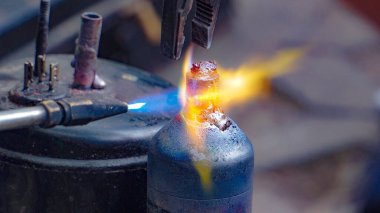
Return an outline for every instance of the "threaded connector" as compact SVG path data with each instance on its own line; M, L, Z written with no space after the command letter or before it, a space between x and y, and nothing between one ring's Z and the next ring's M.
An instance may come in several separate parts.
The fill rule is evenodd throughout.
M40 5L40 10L38 24L37 35L36 39L35 60L35 65L34 76L38 76L39 74L39 70L41 69L38 64L38 57L41 56L45 57L47 51L48 43L48 33L49 29L50 13L50 0L41 0ZM46 69L43 66L42 70Z

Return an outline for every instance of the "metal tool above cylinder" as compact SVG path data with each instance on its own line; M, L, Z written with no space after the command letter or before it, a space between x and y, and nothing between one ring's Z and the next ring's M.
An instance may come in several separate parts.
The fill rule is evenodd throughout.
M162 24L161 35L161 51L163 55L174 60L178 60L181 56L183 47L184 47L186 37L184 32L188 17L193 7L194 2L196 3L195 12L192 22L192 41L197 44L207 49L211 47L214 32L219 12L221 0L163 0L163 7Z

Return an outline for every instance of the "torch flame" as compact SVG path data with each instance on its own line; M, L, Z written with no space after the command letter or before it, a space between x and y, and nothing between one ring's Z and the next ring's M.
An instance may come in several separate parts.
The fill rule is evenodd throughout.
M219 66L218 71L221 77L220 80L220 90L212 92L206 91L198 95L197 96L195 101L214 99L221 96L220 105L224 110L229 110L233 105L241 104L246 102L270 94L271 79L285 74L292 70L296 62L302 55L304 51L301 49L290 49L278 52L275 56L269 59L254 63L255 62L249 62L240 66L238 69L226 69ZM183 67L183 77L180 84L180 97L182 106L185 106L187 100L186 93L186 73L189 72L193 58L193 47L190 47L186 53L185 60ZM191 112L185 112L194 118L202 109L190 108Z
M194 139L192 142L202 151L203 142L198 140L200 135L197 131L196 125L192 124L206 122L214 119L213 118L225 115L222 110L227 110L236 105L244 103L250 100L254 100L270 94L271 88L271 79L278 76L283 75L292 70L296 62L302 55L304 51L300 48L294 49L289 49L279 52L270 59L247 63L242 65L236 69L227 69L218 67L217 72L221 76L218 80L219 86L216 90L209 87L202 91L198 91L196 95L187 94L186 87L187 75L192 72L190 68L192 66L193 54L193 47L191 46L186 53L183 69L183 77L180 84L180 99L182 106L181 114L187 119L187 130L190 137ZM200 103L208 103L206 104L198 104Z
M182 107L181 113L184 118L187 133L192 143L200 153L208 155L208 151L205 147L200 126L203 123L211 123L221 128L212 121L227 121L226 117L222 109L228 110L235 105L244 103L250 100L254 100L258 98L270 94L271 79L291 71L296 61L300 58L304 51L301 49L291 49L278 52L275 56L270 59L261 61L254 63L250 62L242 65L236 69L225 69L220 67L216 70L220 77L218 78L219 85L218 89L209 89L213 87L211 86L192 95L188 94L186 83L187 81L186 77L192 72L190 68L192 64L193 52L193 47L190 47L186 54L183 69L183 77L180 86L180 96ZM200 180L206 193L210 193L212 186L211 166L210 162L204 161L197 161L193 159L195 168L199 174Z
M182 78L179 86L180 90L180 92L179 96L182 107L184 107L186 102L186 73L190 70L193 63L193 51L194 49L192 44L190 44L190 45L186 52L184 61L182 69Z
M229 69L219 68L218 70L221 76L220 90L219 92L224 96L221 100L221 106L226 110L230 109L233 106L239 104L268 95L270 93L271 83L271 79L278 76L283 75L292 70L295 63L301 56L303 52L301 49L292 49L288 50L285 50L278 53L270 59L255 63L250 63L244 64L237 69Z

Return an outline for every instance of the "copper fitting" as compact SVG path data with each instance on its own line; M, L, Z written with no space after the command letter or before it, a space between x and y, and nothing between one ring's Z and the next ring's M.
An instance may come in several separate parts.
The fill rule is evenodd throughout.
M97 64L96 66L97 60L98 48L101 34L102 24L102 16L96 13L91 12L87 12L82 15L82 21L80 33L77 42L75 57L74 87L85 89L90 89L95 81L96 72Z

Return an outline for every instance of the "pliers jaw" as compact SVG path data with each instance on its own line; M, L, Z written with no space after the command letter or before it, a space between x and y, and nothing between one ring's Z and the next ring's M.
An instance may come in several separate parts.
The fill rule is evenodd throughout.
M180 58L185 39L184 31L187 19L190 12L193 4L193 0L164 0L163 13L162 27L161 36L161 48L162 54L172 59L178 60Z
M192 22L192 40L199 45L207 49L209 49L211 46L213 35L217 19L220 5L220 0L196 0L196 11L195 16Z
M178 60L180 58L185 40L184 32L187 19L193 5L193 0L164 0L163 14L161 38L161 48L162 54L172 59ZM208 49L211 47L212 40L220 5L220 0L196 0L196 10L194 18L192 21L192 40L199 45Z

